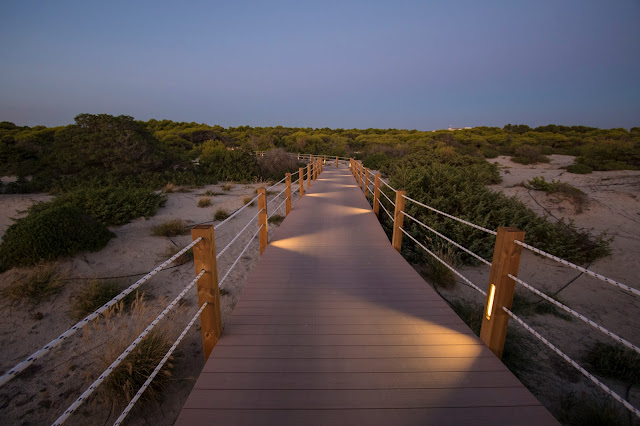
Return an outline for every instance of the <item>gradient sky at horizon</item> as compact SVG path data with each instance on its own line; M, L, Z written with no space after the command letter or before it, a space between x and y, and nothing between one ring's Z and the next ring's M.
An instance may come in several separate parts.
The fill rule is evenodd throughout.
M293 126L297 127L433 129L483 125L503 127L506 123L583 125L607 128L640 126L640 1L547 0L527 1L336 1L316 2L183 1L38 2L26 1L3 2L0 8L0 119L23 125L65 125L80 113L126 114L145 121L152 118L235 126Z

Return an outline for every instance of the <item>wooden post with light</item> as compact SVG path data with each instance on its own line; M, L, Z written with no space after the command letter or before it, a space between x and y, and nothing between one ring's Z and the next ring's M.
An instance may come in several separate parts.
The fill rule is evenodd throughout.
M374 182L374 190L373 207L373 211L376 216L379 217L380 201L380 186L381 176L380 174L376 174Z
M480 338L498 358L502 357L507 330L509 316L502 308L503 306L511 310L515 288L515 281L507 275L517 276L522 249L520 245L516 244L514 240L524 241L525 232L515 228L501 227L497 233L493 256L489 282L489 286L481 328Z
M406 195L406 191L402 190L397 190L396 193L395 207L393 227L392 242L392 246L399 252L401 252L402 236L402 232L400 229L403 225L404 214L403 213L405 206L405 200L404 195Z
M203 269L205 272L197 282L198 305L201 306L206 302L208 303L200 315L204 360L206 361L221 335L222 331L222 325L216 256L214 230L213 225L196 225L191 229L192 241L200 237L202 238L193 248L194 263L196 275L200 274Z
M262 255L267 245L268 241L268 228L267 207L266 188L259 188L258 190L259 198L258 196L259 219L259 226L261 226L259 233L259 237L260 255Z
M299 168L299 194L300 198L302 198L304 194L304 168L300 167L302 168Z
M365 197L367 197L369 192L369 185L368 187L369 179L369 168L365 168L364 188L364 193Z
M290 213L291 209L291 173L286 173L285 176L285 182L286 188L285 192L286 198L286 205L285 216L286 216Z

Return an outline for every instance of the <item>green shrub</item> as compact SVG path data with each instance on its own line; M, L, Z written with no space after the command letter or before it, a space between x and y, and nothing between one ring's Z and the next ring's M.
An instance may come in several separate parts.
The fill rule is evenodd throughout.
M41 261L51 261L81 251L97 251L103 248L111 238L116 236L91 216L72 206L53 206L49 208L31 212L25 218L19 219L7 229L0 246L0 264L5 267L33 265Z
M389 165L391 159L385 153L381 152L377 152L366 157L363 161L363 166L374 170L379 170Z
M186 234L189 230L186 222L180 219L174 219L153 227L152 231L153 235L158 236L172 237L174 236Z
M71 299L71 306L69 314L74 320L78 321L102 306L109 301L122 292L123 288L118 283L111 281L91 280L88 286L78 291ZM126 296L123 300L123 307L128 307L131 303L136 298L138 293L134 292Z
M229 217L229 213L225 210L221 208L218 208L214 214L214 220L217 221L221 221L226 219Z
M284 216L276 214L275 214L269 218L268 221L268 222L273 224L275 225L279 225L285 218Z
M569 166L565 169L570 173L577 174L589 174L593 172L593 170L591 167L584 164L574 164Z
M544 162L548 162L551 160L544 155L539 147L527 145L524 145L516 149L516 155L510 159L514 162L526 165L539 163Z
M422 158L415 156L395 165L391 172L391 186L406 189L408 196L442 211L492 230L502 226L516 227L526 232L526 242L548 252L573 262L587 262L608 255L610 251L609 242L603 235L593 236L577 228L574 224L561 221L553 223L540 216L516 199L488 189L484 186L493 180L493 174L484 160L485 165L470 163L462 168L456 164L439 164L428 156ZM493 236L428 210L411 202L407 202L406 211L419 220L486 259L491 259L495 241ZM423 263L423 251L409 241L403 248L403 254L412 262ZM424 235L425 230L411 221L404 220L407 231L415 236ZM476 264L477 260L467 254L457 254L462 263ZM456 163L460 164L469 160L457 159ZM438 241L439 237L433 236L434 241ZM428 163L420 165L420 160Z
M139 217L150 217L156 214L158 208L166 202L166 197L144 189L117 187L104 187L102 188L92 188L80 189L60 195L51 202L38 204L31 208L36 211L47 209L53 206L73 206L92 216L101 223L108 226L125 224Z
M297 159L280 148L265 152L264 156L258 157L258 177L264 180L273 180L278 181L284 177L286 173L295 173L299 168L301 163Z

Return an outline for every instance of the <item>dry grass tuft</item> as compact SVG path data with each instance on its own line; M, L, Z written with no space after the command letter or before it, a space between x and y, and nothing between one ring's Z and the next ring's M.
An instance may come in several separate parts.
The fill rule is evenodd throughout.
M456 276L452 271L432 256L427 253L425 254L426 264L426 275L432 282L436 286L449 289L454 287L456 282ZM451 267L455 268L457 259L450 247L435 249L434 253L441 259Z
M163 192L168 193L172 193L176 191L177 189L175 185L174 184L170 182L171 183L167 183L163 189Z
M176 259L173 263L178 265L182 265L188 263L193 260L194 256L193 253L193 249L191 248L184 253ZM171 245L166 247L166 249L163 255L163 260L170 258L181 250L181 248Z
M189 229L185 221L178 219L168 221L154 227L153 228L153 235L160 236L171 237L188 233Z
M225 210L221 208L220 208L218 209L217 209L214 215L214 220L217 221L221 221L226 219L229 217L229 213Z
M268 222L272 224L277 225L281 224L285 217L281 215L275 214L268 219Z
M226 184L222 186L222 190L225 191L229 191L234 188L233 184Z
M253 197L248 196L243 198L243 205L245 205L251 202L250 206L256 205L255 204L255 199L252 203Z
M199 199L197 206L201 208L207 207L211 206L211 199L208 197L204 197Z
M90 281L86 287L78 291L71 299L71 305L69 313L72 318L76 320L80 320L96 310L122 292L123 289L119 283L94 279ZM128 295L119 303L121 311L133 304L135 300L144 298L144 293L140 294L136 292Z
M51 296L60 292L64 285L64 281L67 274L63 273L58 270L58 265L54 263L41 263L31 268L25 270L27 275L17 280L2 291L2 296L23 302L27 302L37 304Z

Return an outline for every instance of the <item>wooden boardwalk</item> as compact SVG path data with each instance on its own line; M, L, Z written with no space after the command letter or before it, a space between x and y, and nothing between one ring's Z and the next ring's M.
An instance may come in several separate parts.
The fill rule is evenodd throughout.
M206 364L176 423L180 425L237 424L300 425L507 424L558 424L550 414L392 247L349 171L345 169L326 168L281 225L253 271L217 345Z

